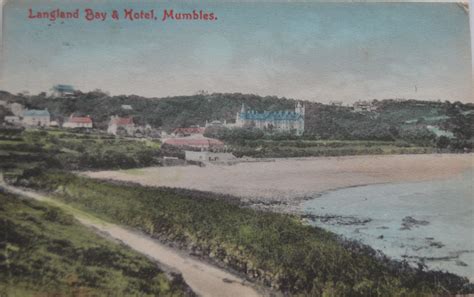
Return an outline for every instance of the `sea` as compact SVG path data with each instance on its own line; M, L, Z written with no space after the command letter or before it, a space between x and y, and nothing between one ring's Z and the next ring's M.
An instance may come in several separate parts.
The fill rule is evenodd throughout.
M473 184L474 170L470 170L447 179L427 181L369 185L336 190L318 195L302 204L300 209L311 216L310 223L338 234L345 238L362 242L394 259L405 260L416 267L420 263L430 269L446 271L465 276L474 282L474 201Z

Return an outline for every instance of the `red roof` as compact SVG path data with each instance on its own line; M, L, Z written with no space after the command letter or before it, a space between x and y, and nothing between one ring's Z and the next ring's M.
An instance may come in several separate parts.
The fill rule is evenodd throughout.
M205 129L206 128L200 127L190 127L188 128L177 128L172 132L175 134L195 134L203 134Z
M184 146L199 147L220 146L224 146L223 142L216 139L208 138L198 138L200 139L194 138L172 138L165 140L165 144L177 146Z
M68 122L73 123L79 123L88 124L92 124L92 119L89 117L77 117L71 116L68 121Z
M133 118L130 117L126 118L117 117L112 120L112 123L119 126L131 125L135 124L133 122Z

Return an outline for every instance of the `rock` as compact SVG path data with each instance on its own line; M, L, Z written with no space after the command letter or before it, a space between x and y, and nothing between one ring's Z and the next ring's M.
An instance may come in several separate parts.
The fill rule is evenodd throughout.
M372 219L370 218L359 218L352 216L348 216L330 215L326 214L326 215L304 214L300 216L305 219L308 219L312 221L320 221L320 222L332 225L364 225L372 221Z
M469 265L468 264L460 260L456 260L456 265L465 267Z
M439 242L431 242L430 245L432 247L441 248L445 246L443 243L438 241Z
M402 219L402 228L401 226L400 230L411 230L411 228L421 226L428 225L429 223L428 221L422 220L417 220L410 216L406 216L406 217Z

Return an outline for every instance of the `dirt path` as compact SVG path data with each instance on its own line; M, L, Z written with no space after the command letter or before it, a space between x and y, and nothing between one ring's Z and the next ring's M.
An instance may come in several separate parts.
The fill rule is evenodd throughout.
M244 280L226 271L172 249L162 244L157 241L132 230L113 224L105 222L97 218L57 201L34 192L26 191L8 185L0 181L0 187L10 192L45 202L57 206L71 214L84 225L99 231L98 233L103 236L109 236L122 242L136 251L145 255L172 269L181 273L185 281L192 289L196 293L201 296L218 297L245 297L262 296L248 283Z

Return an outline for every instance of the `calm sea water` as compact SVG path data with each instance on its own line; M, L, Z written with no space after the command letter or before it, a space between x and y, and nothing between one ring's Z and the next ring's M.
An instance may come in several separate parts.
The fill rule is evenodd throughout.
M303 210L319 217L312 223L348 238L358 240L367 244L393 258L400 259L405 259L412 263L423 261L429 268L448 271L474 279L474 202L473 185L474 169L449 179L424 182L374 185L337 190L305 202L302 206Z

